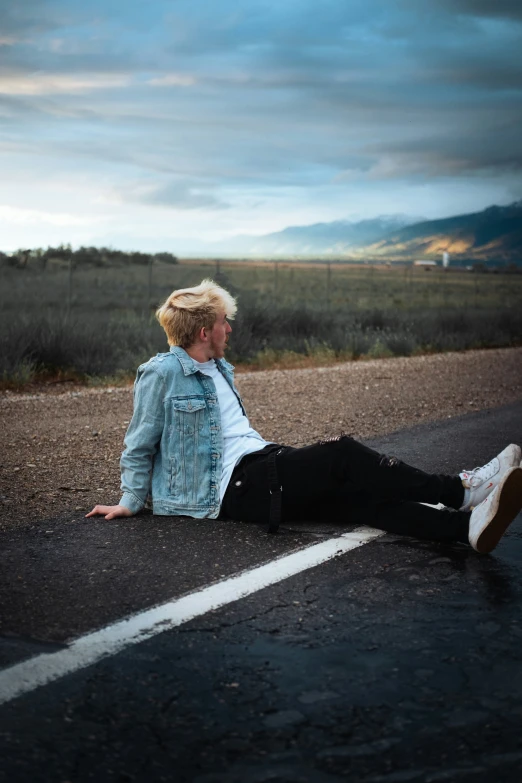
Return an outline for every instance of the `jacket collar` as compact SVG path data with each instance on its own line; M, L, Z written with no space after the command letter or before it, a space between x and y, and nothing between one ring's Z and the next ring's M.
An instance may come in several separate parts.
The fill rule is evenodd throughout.
M170 346L170 352L172 353L178 358L185 376L198 372L198 368L194 365L194 360L189 356L185 350L178 346ZM234 366L229 363L224 359L215 359L216 363L220 368L226 368L229 372L234 370Z
M183 370L185 376L196 373L198 370L195 365L193 359L189 356L185 350L178 346L171 346L169 351L176 356L180 363Z

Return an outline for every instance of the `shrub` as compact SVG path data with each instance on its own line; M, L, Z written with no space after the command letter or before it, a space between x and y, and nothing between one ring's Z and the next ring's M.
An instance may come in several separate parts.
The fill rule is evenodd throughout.
M0 374L3 385L19 385L17 380L24 375L30 380L36 373L46 375L67 372L82 378L111 375L119 371L134 372L137 365L148 358L159 349L168 349L162 330L157 324L148 319L133 318L120 320L96 317L94 321L74 320L49 315L35 321L25 317L1 330L0 345L1 349Z
M233 330L228 357L233 363L244 362L263 369L272 366L308 366L330 363L338 358L381 357L484 347L522 345L522 313L515 309L477 310L370 311L350 314L343 308L329 310L309 307L293 307L262 304L254 298L243 297ZM22 386L38 375L67 373L86 379L132 377L137 366L157 352L168 351L168 346L163 331L152 316L125 315L109 316L100 313L68 319L51 313L34 320L26 316L0 324L0 383L4 386Z
M366 354L367 358L388 358L393 356L394 354L382 339L378 338L373 344Z

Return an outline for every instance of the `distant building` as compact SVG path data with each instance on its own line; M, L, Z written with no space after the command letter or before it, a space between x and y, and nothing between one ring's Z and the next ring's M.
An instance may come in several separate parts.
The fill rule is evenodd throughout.
M422 267L426 269L427 271L431 269L432 268L437 266L437 262L436 261L428 260L415 260L412 264L416 267Z
M444 268L448 268L450 261L450 257L448 252L444 251L442 254L442 264Z

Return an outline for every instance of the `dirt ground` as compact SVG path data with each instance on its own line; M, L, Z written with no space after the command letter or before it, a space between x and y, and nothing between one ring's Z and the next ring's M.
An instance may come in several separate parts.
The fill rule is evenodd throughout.
M362 439L387 433L425 421L448 418L471 411L508 404L522 397L522 348L517 348L352 362L317 369L277 370L238 374L237 381L253 426L268 440L294 445L302 445L343 432ZM132 414L132 391L131 387L43 391L36 394L3 393L0 397L0 528L39 523L62 514L86 512L97 503L117 503L119 499L119 460L126 428Z

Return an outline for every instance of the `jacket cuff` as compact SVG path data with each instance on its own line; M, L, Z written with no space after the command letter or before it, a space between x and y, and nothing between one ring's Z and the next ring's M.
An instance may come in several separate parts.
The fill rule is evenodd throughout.
M143 508L144 503L140 500L133 494L129 492L124 492L118 504L125 507L133 514L135 514Z

